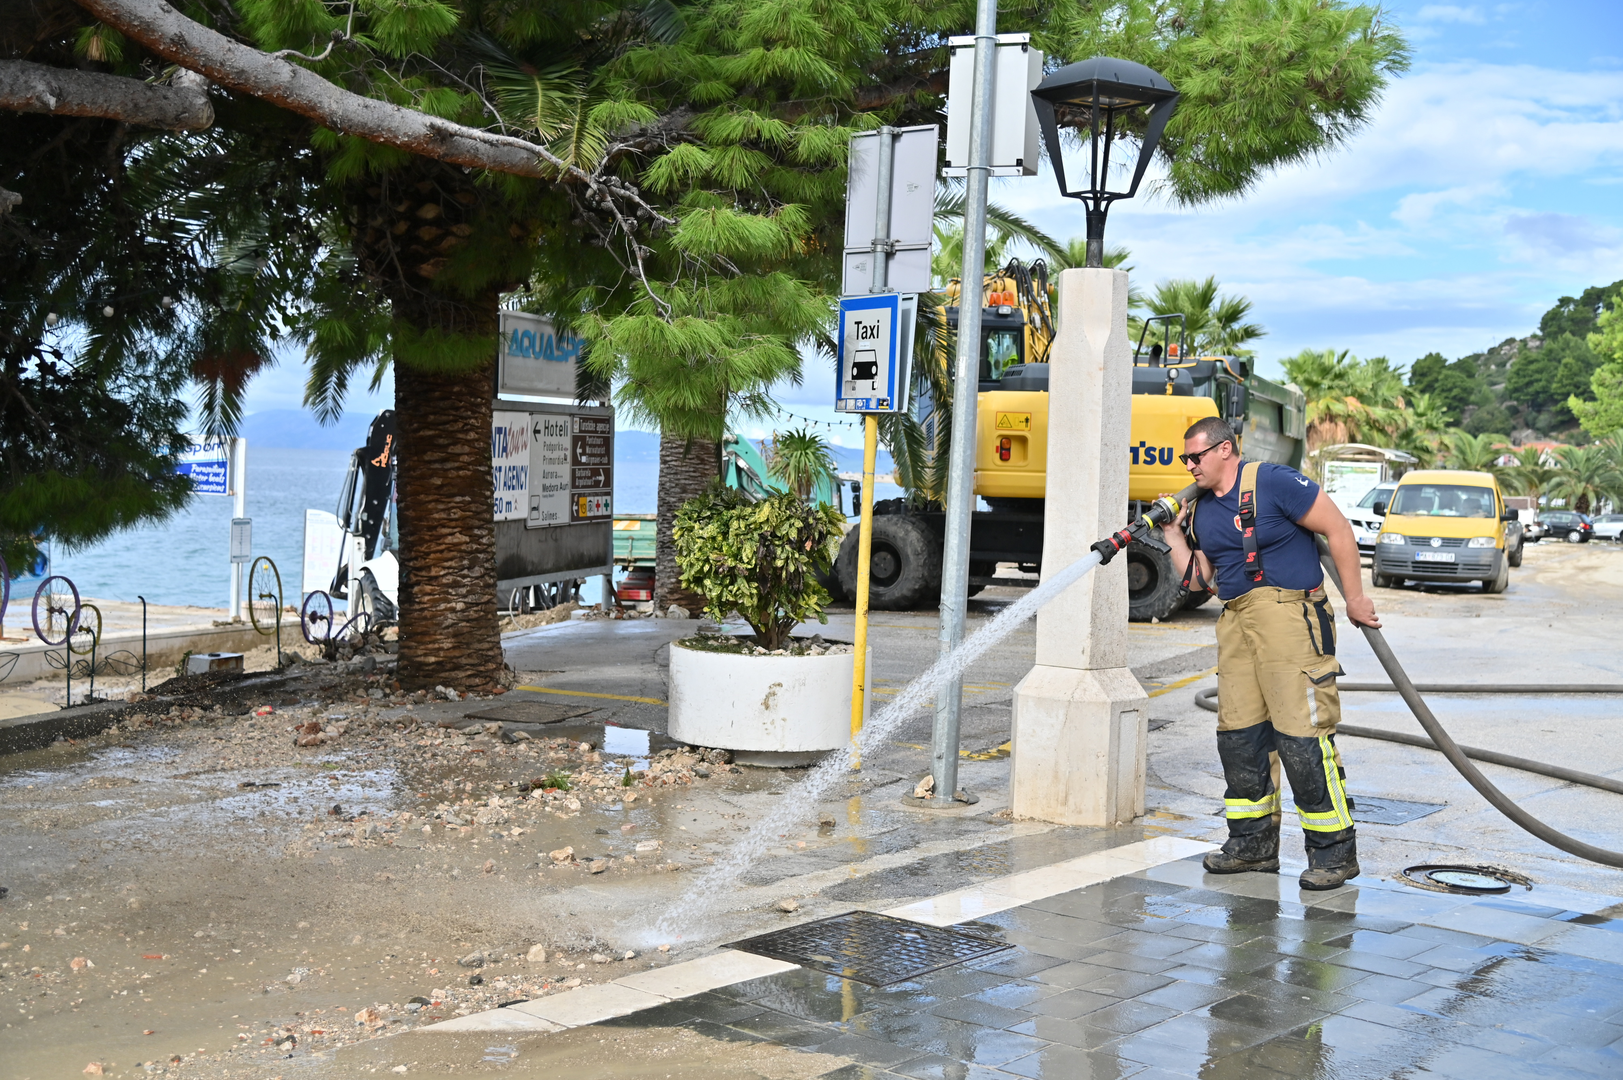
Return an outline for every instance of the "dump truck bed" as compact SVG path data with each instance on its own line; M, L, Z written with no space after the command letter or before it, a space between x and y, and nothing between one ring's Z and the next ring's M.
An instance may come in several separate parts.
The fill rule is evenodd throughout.
M622 514L615 517L613 527L614 552L613 558L615 566L623 568L655 566L656 531L656 514Z

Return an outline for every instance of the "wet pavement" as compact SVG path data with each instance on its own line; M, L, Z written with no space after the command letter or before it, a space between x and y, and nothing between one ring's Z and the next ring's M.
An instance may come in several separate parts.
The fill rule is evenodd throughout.
M849 1059L823 1080L970 1080L1019 1076L1075 1080L1310 1077L1350 1080L1365 1077L1555 1078L1623 1075L1623 920L1604 898L1560 894L1586 911L1527 899L1439 895L1368 877L1332 893L1300 892L1293 871L1279 875L1207 876L1196 857L1172 862L959 924L957 928L1006 941L1016 948L882 989L800 968L715 990L597 1025L601 1029L681 1028L733 1043L765 1042Z
M1562 890L1623 895L1623 874L1561 855L1502 821L1435 753L1348 738L1342 745L1359 804L1425 800L1425 818L1361 826L1366 878L1332 897L1299 894L1290 878L1207 879L1184 863L1067 894L1013 908L969 928L1018 943L1021 968L1005 956L880 991L799 971L677 1002L614 1024L514 1037L510 1064L489 1059L510 1037L410 1030L515 999L552 1004L573 990L677 967L718 943L859 907L881 910L1150 837L1214 838L1223 830L1211 716L1192 704L1214 661L1212 604L1174 622L1130 627L1131 664L1150 695L1149 814L1117 830L1061 829L1007 815L1009 695L1032 661L1029 625L986 655L967 677L961 778L983 801L945 813L917 811L899 797L927 766L930 715L920 713L708 910L704 931L664 953L641 931L715 859L798 783L799 772L721 770L629 800L538 801L516 785L561 768L603 797L662 750L667 645L693 622L569 623L505 635L522 687L496 701L401 704L393 695L292 704L271 693L272 716L206 716L5 757L0 772L0 813L12 828L0 851L0 913L0 1076L67 1077L100 1060L110 1075L345 1077L394 1070L551 1075L552 1061L591 1061L593 1032L619 1047L582 1075L769 1076L1451 1076L1477 1060L1479 1077L1623 1074L1614 1044L1623 994L1608 903ZM1560 548L1534 553L1506 596L1405 590L1381 598L1392 636L1416 678L1493 678L1506 669L1593 683L1623 672L1593 633L1623 590L1623 552ZM1623 776L1613 699L1452 697L1435 704L1461 740L1558 761ZM1545 819L1594 843L1613 847L1623 806L1617 797L1487 765L1494 781ZM1505 862L1538 881L1518 902L1435 897L1380 881L1413 862ZM933 612L876 615L877 697L893 692L935 656ZM1413 729L1394 698L1349 694L1349 721ZM349 730L323 746L295 747L289 724L343 713ZM1348 671L1373 679L1361 641L1343 627ZM478 986L457 959L478 949L489 957ZM977 623L1007 601L990 590L971 605ZM1463 933L1411 954L1389 952L1447 932ZM825 636L848 635L851 613L833 612ZM547 744L566 731L600 755ZM285 1032L299 1035L291 1060L274 1043ZM378 1009L387 1023L373 1031L355 1019ZM568 846L576 856L557 870L551 852ZM544 964L525 959L531 944L547 945Z

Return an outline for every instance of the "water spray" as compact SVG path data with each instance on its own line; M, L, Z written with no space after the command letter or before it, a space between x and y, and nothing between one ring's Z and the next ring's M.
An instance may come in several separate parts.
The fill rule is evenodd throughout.
M746 834L724 859L705 870L690 888L655 921L651 938L666 942L680 939L697 915L714 912L716 897L726 895L750 867L812 812L832 788L850 778L853 762L889 737L906 720L933 701L938 685L961 676L966 668L1062 592L1135 541L1165 548L1153 531L1174 521L1187 500L1199 495L1199 488L1193 484L1174 495L1157 499L1126 527L1091 546L1091 552L1043 580L1036 588L998 614L906 686L868 722L852 744L831 753Z

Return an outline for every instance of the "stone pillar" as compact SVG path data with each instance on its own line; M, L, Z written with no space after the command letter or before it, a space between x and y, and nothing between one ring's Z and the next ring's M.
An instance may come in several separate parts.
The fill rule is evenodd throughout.
M1071 825L1103 826L1130 821L1144 812L1147 696L1126 666L1127 610L1127 559L1122 555L1082 579L1040 610L1036 618L1036 663L1014 692L1011 798L1013 815ZM1090 544L1126 524L1130 430L1131 350L1127 328L1128 274L1111 269L1070 269L1058 276L1061 320L1051 355L1047 441L1047 476L1043 568L1044 578L1088 554Z

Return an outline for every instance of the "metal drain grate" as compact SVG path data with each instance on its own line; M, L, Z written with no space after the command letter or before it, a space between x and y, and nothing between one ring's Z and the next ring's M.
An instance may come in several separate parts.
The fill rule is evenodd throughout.
M885 986L915 978L927 973L1014 947L996 940L865 911L846 913L731 943L728 947L792 963L829 974L875 986Z
M1353 803L1352 816L1356 822L1373 824L1394 825L1406 823L1427 816L1444 808L1444 804L1390 799L1364 795L1351 795L1349 801Z

